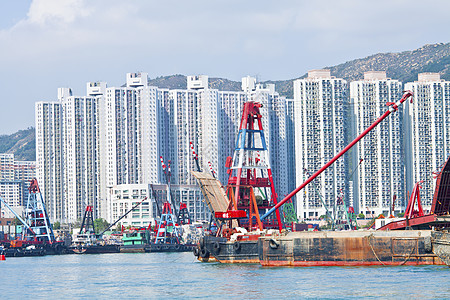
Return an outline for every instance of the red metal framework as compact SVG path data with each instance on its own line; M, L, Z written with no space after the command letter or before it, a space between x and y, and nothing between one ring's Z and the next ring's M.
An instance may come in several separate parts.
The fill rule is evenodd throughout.
M411 194L405 213L405 219L389 223L378 229L379 230L400 230L410 228L418 229L429 228L432 226L445 227L449 225L450 221L450 157L443 167L441 171L437 176L436 187L430 213L425 215L420 200L420 190L422 181L417 182ZM417 201L417 211L415 208L415 204Z
M408 202L408 205L405 212L405 217L410 219L414 217L419 217L424 216L424 214L420 199L420 190L421 186L420 184L424 181L420 181L415 184L413 191L410 198ZM416 210L414 209L416 201L418 209Z
M244 227L249 230L266 228L272 226L274 220L269 220L263 224L260 218L260 211L262 212L277 204L277 195L275 190L263 128L261 120L262 116L260 112L261 104L256 102L246 102L243 108L243 112L233 158L228 157L226 164L229 176L228 183L226 190L229 201L228 211L224 212L215 212L215 218L224 220L228 222L228 227L232 228L231 220L238 220L239 226ZM276 219L276 225L280 231L282 228L280 214L277 210Z

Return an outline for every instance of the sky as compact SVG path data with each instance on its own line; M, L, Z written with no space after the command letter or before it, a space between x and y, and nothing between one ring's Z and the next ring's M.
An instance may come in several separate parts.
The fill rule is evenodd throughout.
M238 81L247 75L254 76L261 81L297 78L312 69L319 69L381 52L398 52L416 49L426 44L450 42L450 1L444 0L315 0L287 0L279 1L257 0L192 0L188 1L158 0L0 0L0 134L10 134L34 125L34 103L40 101L57 101L57 88L70 86L75 96L85 96L87 81L105 81L110 87L124 84L127 72L147 72L150 78L175 74L192 75L206 75Z

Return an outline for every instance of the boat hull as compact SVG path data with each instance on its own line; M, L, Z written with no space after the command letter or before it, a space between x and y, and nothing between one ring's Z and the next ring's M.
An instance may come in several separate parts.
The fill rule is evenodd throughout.
M431 231L423 230L412 230L408 231L351 231L329 232L294 232L278 237L261 237L258 242L259 258L261 265L266 266L361 266L384 265L442 265L443 261L432 252L431 241Z
M216 260L222 263L252 263L257 264L259 263L258 250L258 242L257 237L252 240L229 241L225 238L212 236L205 236L200 242L197 249L194 253L200 261L210 262L212 256Z
M123 253L146 253L150 252L150 245L146 244L135 244L133 245L124 245L120 246L120 252Z
M433 251L443 262L449 266L450 266L450 234L449 232L439 231L434 231L431 233L432 237Z
M96 254L115 253L119 253L121 248L117 245L90 245L88 246L74 246L70 248L71 251L76 254Z
M171 244L167 243L163 244L158 244L153 243L149 244L150 248L150 252L192 252L196 245L190 244Z

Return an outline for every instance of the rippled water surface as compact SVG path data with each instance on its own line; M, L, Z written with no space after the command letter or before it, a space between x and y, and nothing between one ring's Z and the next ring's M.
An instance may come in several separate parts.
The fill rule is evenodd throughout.
M311 298L318 299L379 298L450 299L450 268L446 266L436 266L358 267L264 268L258 265L228 265L216 263L201 263L196 261L192 253L150 253L146 254L123 254L75 255L11 258L0 262L0 299L146 299L162 298L167 299L205 298L248 299L298 299Z

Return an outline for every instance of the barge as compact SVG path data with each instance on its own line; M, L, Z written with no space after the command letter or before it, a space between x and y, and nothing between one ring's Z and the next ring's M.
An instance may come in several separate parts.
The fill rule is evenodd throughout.
M404 102L413 95L408 90L397 103L388 103L389 109L368 128L319 170L281 201L277 201L269 162L261 159L267 155L258 104L252 103L245 104L234 157L227 159L229 178L225 193L217 182L212 184L213 179L198 172L192 172L199 182L204 197L220 224L217 236L203 238L194 254L205 259L211 256L223 263L260 263L264 266L355 266L378 265L422 265L443 264L442 260L432 252L431 230L385 231L380 232L370 231L286 232L280 225L279 206L290 202L291 198L325 170L392 112L396 110ZM279 230L268 233L267 220L275 212ZM249 231L234 239L238 227L245 223L249 224L245 228ZM254 193L263 198L263 202L268 201L268 205L258 205ZM260 146L256 146L255 135L261 138ZM263 175L262 169L267 170L267 177ZM236 177L232 174L237 171ZM254 125L257 120L258 126Z

